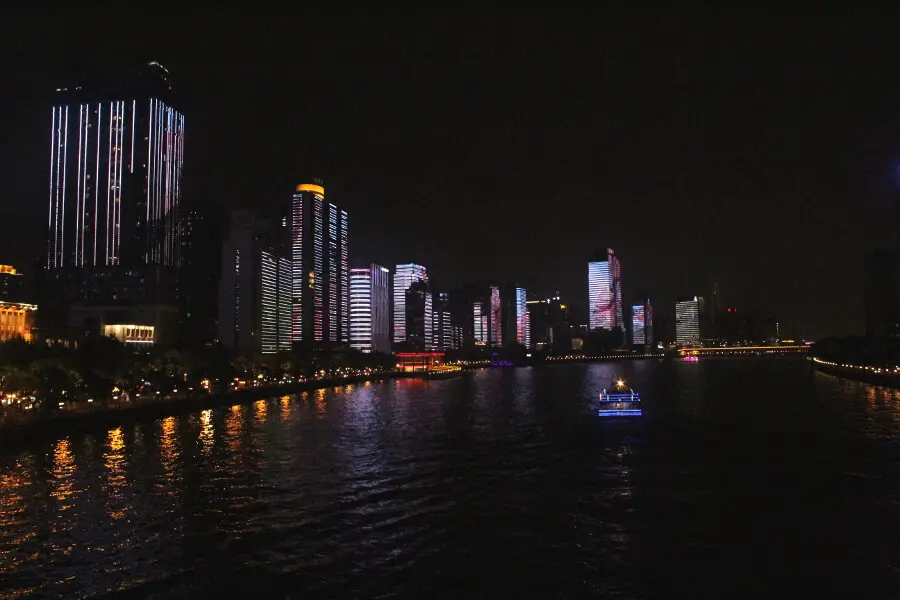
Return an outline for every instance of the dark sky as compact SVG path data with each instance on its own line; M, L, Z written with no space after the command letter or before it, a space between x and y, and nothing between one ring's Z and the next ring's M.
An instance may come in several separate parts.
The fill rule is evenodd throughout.
M597 246L612 245L621 257L626 297L646 289L659 310L670 311L675 294L708 294L714 280L729 304L775 311L785 335L810 337L862 332L862 252L895 241L896 164L900 163L900 38L896 19L874 14L782 15L777 16L571 13L544 14L325 17L300 13L267 19L199 13L146 19L72 14L8 17L0 27L0 66L5 77L0 103L0 261L28 265L39 252L46 213L50 116L45 103L60 70L70 63L156 59L170 70L186 114L186 184L189 197L207 199L222 207L275 207L312 173L325 177L327 197L350 212L350 258L355 262L420 262L445 288L482 277L522 285L543 294L559 288L586 321L587 258Z

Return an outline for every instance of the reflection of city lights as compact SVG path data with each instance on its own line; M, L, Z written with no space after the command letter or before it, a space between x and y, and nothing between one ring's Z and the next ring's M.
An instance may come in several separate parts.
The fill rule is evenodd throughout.
M178 456L178 452L175 439L176 421L175 417L169 417L162 420L161 426L160 447L161 462L167 478L172 478L175 474L175 462Z
M72 507L71 498L73 495L73 476L76 468L69 440L63 439L58 442L55 447L53 453L53 488L50 494L60 502L59 510L65 510Z
M201 422L200 437L201 446L204 452L208 452L211 448L213 444L213 433L214 433L211 410L205 410L201 412L200 418Z
M261 400L254 403L254 420L256 424L261 425L265 422L267 414L267 400Z
M315 399L317 411L318 416L324 416L326 411L326 407L325 398L326 393L325 389L319 388L321 389L316 390L316 397Z
M291 411L292 405L290 396L283 396L280 400L281 413L281 417L283 421L288 421L291 417Z
M240 447L240 437L243 429L242 406L238 405L233 405L226 416L224 423L224 429L228 442L229 451L237 451Z
M113 519L122 519L125 515L123 510L112 507L113 499L117 496L120 490L126 486L125 470L124 439L123 433L121 428L109 430L107 441L108 451L104 453L104 463L108 471L107 480L107 485L112 492L110 500L109 513L109 517Z

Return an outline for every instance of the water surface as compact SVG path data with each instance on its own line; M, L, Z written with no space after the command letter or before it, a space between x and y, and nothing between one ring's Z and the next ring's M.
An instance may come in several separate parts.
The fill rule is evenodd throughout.
M690 363L653 361L476 371L445 381L402 380L329 389L39 443L0 456L0 598L53 597L115 597L398 598L527 597L718 598L783 596L896 597L900 592L900 442L900 394L811 372L803 360L737 359ZM617 370L644 395L644 419L611 422L597 419L592 402Z

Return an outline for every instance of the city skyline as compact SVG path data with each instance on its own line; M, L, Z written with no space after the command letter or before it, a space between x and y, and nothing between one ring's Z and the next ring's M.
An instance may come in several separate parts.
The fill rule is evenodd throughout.
M248 25L222 18L176 20L161 53L154 19L135 23L131 36L112 44L41 16L40 35L23 37L16 27L5 38L20 43L21 51L6 66L14 93L0 99L11 126L0 150L9 185L0 213L0 236L10 241L2 260L33 274L47 224L48 118L65 63L56 57L103 67L113 55L132 63L135 56L154 57L172 73L173 87L183 97L189 138L184 198L213 202L224 213L254 203L271 210L303 173L321 173L344 208L370 230L355 233L349 262L395 264L411 258L431 267L446 288L493 277L545 293L560 289L580 322L588 318L581 260L601 239L615 248L628 268L623 296L644 288L660 299L705 292L718 282L726 303L778 312L790 335L811 337L862 331L862 294L838 299L829 294L831 268L850 273L852 286L861 285L857 256L842 249L892 244L898 124L893 117L891 82L849 68L850 63L880 61L889 53L871 49L898 45L879 23L858 16L851 20L867 36L845 38L840 53L813 32L807 45L790 45L786 17L762 46L758 22L714 24L702 18L689 42L678 34L683 25L671 19L648 24L654 43L646 46L623 37L630 19L549 20L572 31L565 47L549 49L540 60L529 54L527 40L544 27L539 19L521 14L509 24L495 23L496 38L471 41L465 50L451 43L457 22L407 19L397 42L384 41L373 32L391 21L320 20L322 47L300 57L280 42L260 44ZM594 87L575 77L581 63L611 50L625 62L611 65ZM817 64L841 64L828 80L803 72L812 93L781 73L793 72L814 51ZM343 74L315 95L296 94L288 74L299 68L328 83L333 71ZM469 237L517 248L519 259L467 247ZM252 116L255 105L279 116L279 128L259 128ZM474 94L461 102L449 102L444 82L454 81ZM264 48L253 52L226 47L223 31ZM519 68L501 49L525 52L527 66ZM815 143L827 114L827 143ZM530 83L542 79L549 83L536 95ZM414 90L405 72L422 73ZM217 38L195 34L195 29L215 29ZM837 265L822 266L823 255L836 257ZM421 53L426 37L434 44L432 53ZM589 110L581 99L590 97L600 103ZM726 48L731 52L701 52L706 46ZM84 31L103 30L102 17ZM365 101L349 90L366 89ZM563 97L576 99L559 111ZM442 227L421 227L439 219ZM739 59L746 68L728 68Z

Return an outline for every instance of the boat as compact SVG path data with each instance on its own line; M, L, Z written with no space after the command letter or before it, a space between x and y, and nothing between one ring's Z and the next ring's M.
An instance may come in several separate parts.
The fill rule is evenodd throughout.
M699 358L695 355L688 355L683 357L683 362L698 362Z
M614 380L609 389L604 388L601 392L598 399L600 406L598 410L598 416L605 417L619 417L642 416L641 402L640 395L627 385L623 379L616 379L614 375Z

